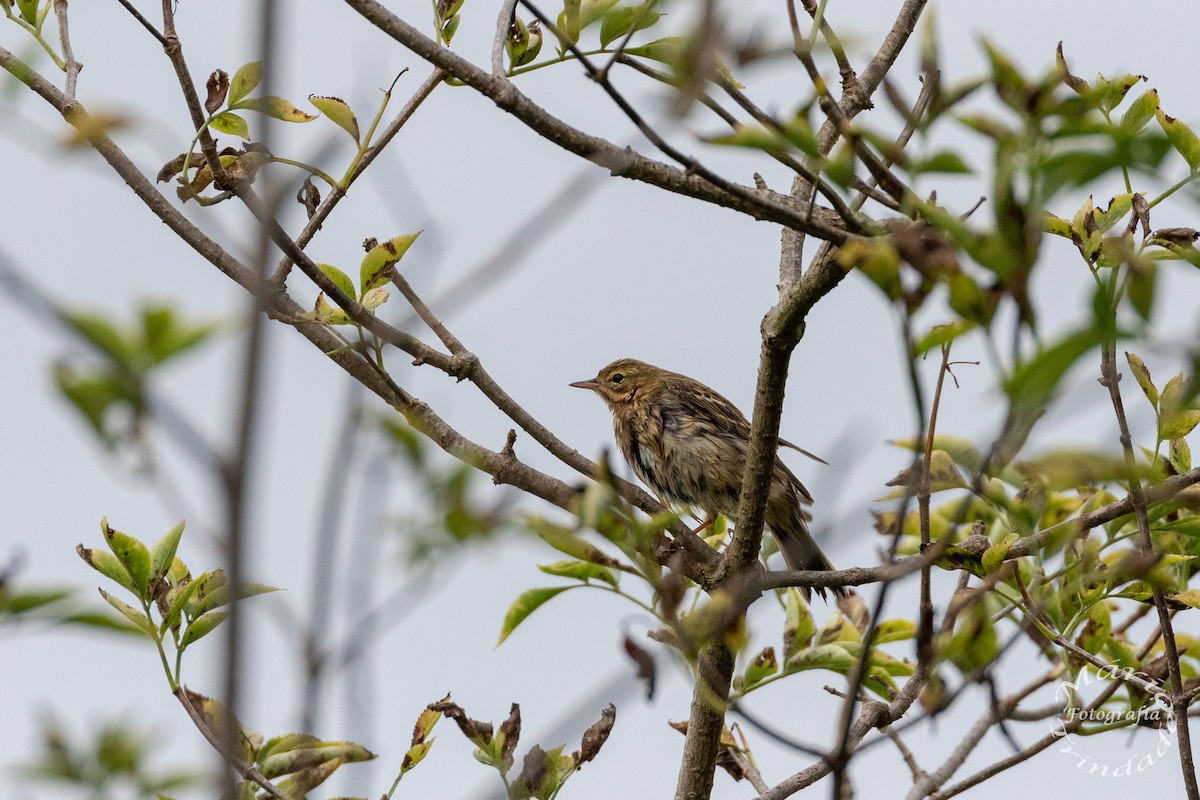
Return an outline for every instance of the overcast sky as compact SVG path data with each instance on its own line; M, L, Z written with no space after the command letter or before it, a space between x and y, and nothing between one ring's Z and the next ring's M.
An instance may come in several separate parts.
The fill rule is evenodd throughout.
M417 289L433 299L493 254L517 226L542 216L567 185L586 195L565 222L536 226L509 272L484 294L435 307L499 382L562 438L587 455L611 446L610 416L596 397L566 387L617 357L634 356L697 377L750 411L762 316L776 298L779 228L616 178L551 146L465 88L438 88L308 250L316 260L355 270L362 238L425 230L403 264ZM654 702L644 703L620 646L624 633L642 634L649 621L613 596L574 591L539 611L500 648L492 650L504 611L520 590L555 583L534 566L559 559L540 542L510 537L465 552L390 607L365 666L335 684L314 734L361 741L382 758L341 771L331 792L378 796L390 785L417 712L449 691L474 717L499 721L519 701L526 724L522 743L573 747L610 698L619 706L617 726L600 759L571 780L570 798L663 797L673 790L682 738L663 723L686 718L690 687L665 664ZM151 542L184 515L190 524L180 553L195 570L217 565L210 532L222 517L213 484L175 449L162 454L180 497L165 497L100 448L52 388L50 364L81 349L7 296L0 299L8 323L0 460L0 564L21 557L20 581L78 585L92 598L97 579L75 556L74 544L100 545L99 518ZM0 96L0 170L11 190L0 231L4 259L63 302L128 318L144 298L169 298L192 316L228 318L242 292L170 235L93 153L62 150L63 122L9 80ZM814 511L828 556L840 567L878 563L867 507L907 457L884 442L910 433L913 418L895 340L896 319L873 288L855 275L815 308L792 364L783 435L828 459L830 466L790 461L817 499ZM294 730L301 691L287 610L307 614L315 519L347 393L342 373L292 331L273 324L249 577L289 591L257 601L244 721L267 734ZM1168 112L1196 125L1196 5L1179 0L1153 4L1154 13L1110 0L1081 4L934 2L947 82L980 71L985 35L1033 73L1050 68L1060 39L1077 75L1144 73ZM171 697L149 644L75 632L5 632L0 638L0 764L29 757L39 716L58 713L77 734L115 716L151 726L168 745L161 763L206 764L211 754ZM162 49L114 3L77 3L71 6L74 51L85 64L78 95L90 109L130 115L134 123L117 137L148 174L184 149L192 132ZM422 82L430 69L336 2L288 7L279 93L298 102L310 93L345 96L364 122L398 71L397 104ZM336 625L416 579L399 557L413 498L375 448L354 459L346 532L337 562ZM218 444L230 441L239 341L229 335L163 374L157 388ZM1094 798L1179 794L1175 754L1134 779L1103 779L1083 774L1069 756L1049 752L987 784L975 797L1010 797L1032 785L1071 787ZM256 59L252 14L239 2L181 3L179 31L196 77ZM620 142L634 141L631 126L573 64L565 64L521 78L520 88L572 123ZM471 387L393 356L395 375L466 435L495 450L511 425ZM763 691L749 705L811 744L828 744L838 702L819 687L843 683L830 673L808 673ZM428 761L406 778L398 797L478 797L496 781L447 723ZM960 388L943 403L940 429L987 443L1001 409L987 366L959 370ZM1039 428L1040 440L1114 446L1093 377L1079 373L1064 403ZM1046 331L1064 328L1087 313L1087 277L1065 247L1050 246L1035 280L1057 302L1042 308ZM861 65L891 23L896 0L833 2L827 11ZM348 155L345 136L322 120L282 131L274 150L304 158L317 151L338 175ZM1195 330L1197 279L1174 266L1163 285L1163 340ZM862 797L891 797L908 778L893 747L878 747L853 775ZM982 694L961 713L910 736L923 765L937 764L983 707ZM468 0L454 48L485 64L498 3ZM801 71L783 64L749 71L742 80L766 107L787 109ZM711 152L682 139L725 175L747 184L757 168L777 191L789 186L787 172L739 154ZM243 210L228 205L186 213L246 254L252 238ZM218 636L190 651L186 682L197 691L220 694ZM811 760L749 732L765 778L773 785ZM1087 742L1099 761L1118 764L1154 741L1118 734ZM738 3L739 25L779 33L782 3ZM666 96L637 78L621 75L620 83L651 119L663 119ZM922 183L964 210L985 190L977 179ZM763 646L779 639L783 616L766 601L754 608L751 624ZM566 469L522 435L516 452L532 464L573 482ZM1195 205L1181 202L1155 219L1155 226L1194 224ZM913 52L891 74L902 93L917 96ZM390 7L429 31L426 0L402 0ZM10 23L0 27L0 46L33 57L28 40ZM964 775L1008 752L995 737L963 769ZM19 788L5 775L0 798L51 796L42 788ZM753 792L721 775L714 797L742 799ZM891 612L909 616L912 595L898 591ZM976 140L961 140L976 167L987 166ZM1180 367L1150 353L1151 368L1167 376ZM293 277L293 296L311 303L315 290ZM1134 428L1149 431L1151 416L1136 406ZM1080 198L1068 198L1057 212L1070 217ZM1017 728L1025 744L1044 732Z

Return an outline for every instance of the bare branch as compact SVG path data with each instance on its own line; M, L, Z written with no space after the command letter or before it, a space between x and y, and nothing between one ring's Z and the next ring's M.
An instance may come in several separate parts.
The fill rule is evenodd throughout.
M1162 587L1152 583L1153 600L1158 613L1170 681L1170 703L1177 725L1178 747L1184 784L1189 800L1200 800L1200 786L1198 786L1190 735L1190 731L1178 650L1169 609ZM1147 512L1147 499L1143 490L1119 386L1120 375L1116 367L1115 341L1105 341L1102 350L1100 383L1107 388L1118 424L1129 486L1129 498L1132 503L1138 530L1140 547L1144 553L1153 553L1153 548Z
M497 78L503 78L507 75L504 66L504 57L505 43L514 20L514 16L517 0L503 0L497 20L491 53L492 75Z
M146 30L158 40L161 45L165 48L169 45L168 41L147 18L143 16L137 8L128 0L117 0Z
M59 32L60 43L66 73L64 94L71 101L75 101L78 76L83 65L76 60L71 46L68 24L68 0L54 0L54 9Z
M608 169L614 175L644 182L677 193L810 233L819 238L842 242L847 239L836 214L826 208L805 208L786 196L720 181L716 185L709 178L650 159L627 148L620 148L605 139L587 134L566 124L535 104L508 80L496 78L450 50L440 46L374 0L345 0L348 4L370 22L416 54L472 87L552 143Z
M377 141L370 147L345 181L345 185L334 188L323 200L296 238L297 245L302 249L307 246L340 201L348 192L349 188L391 141L435 88L444 82L445 73L436 66L410 99L380 135ZM278 285L283 285L294 263L286 254L277 267L271 280Z

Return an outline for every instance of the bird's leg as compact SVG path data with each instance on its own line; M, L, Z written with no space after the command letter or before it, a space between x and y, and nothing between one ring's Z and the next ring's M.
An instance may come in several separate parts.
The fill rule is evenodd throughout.
M715 518L710 515L703 523L693 530L693 533L697 535L701 534L701 532L713 525Z

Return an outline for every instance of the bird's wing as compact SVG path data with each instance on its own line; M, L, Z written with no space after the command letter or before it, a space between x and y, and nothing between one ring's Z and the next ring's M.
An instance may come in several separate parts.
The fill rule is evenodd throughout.
M794 450L824 465L828 465L828 462L816 455L784 439L781 438L778 440L780 445Z
M694 392L697 407L697 417L706 422L712 430L720 435L732 436L749 441L751 430L750 423L742 413L733 403L709 388L697 383ZM826 460L781 437L777 440L780 446L792 449L822 464L829 465Z

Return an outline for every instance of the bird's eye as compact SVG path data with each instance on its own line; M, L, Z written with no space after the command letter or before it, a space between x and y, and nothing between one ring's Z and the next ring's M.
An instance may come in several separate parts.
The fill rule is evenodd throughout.
M618 373L611 376L610 380L613 385L618 385L622 383L625 377L622 373Z

